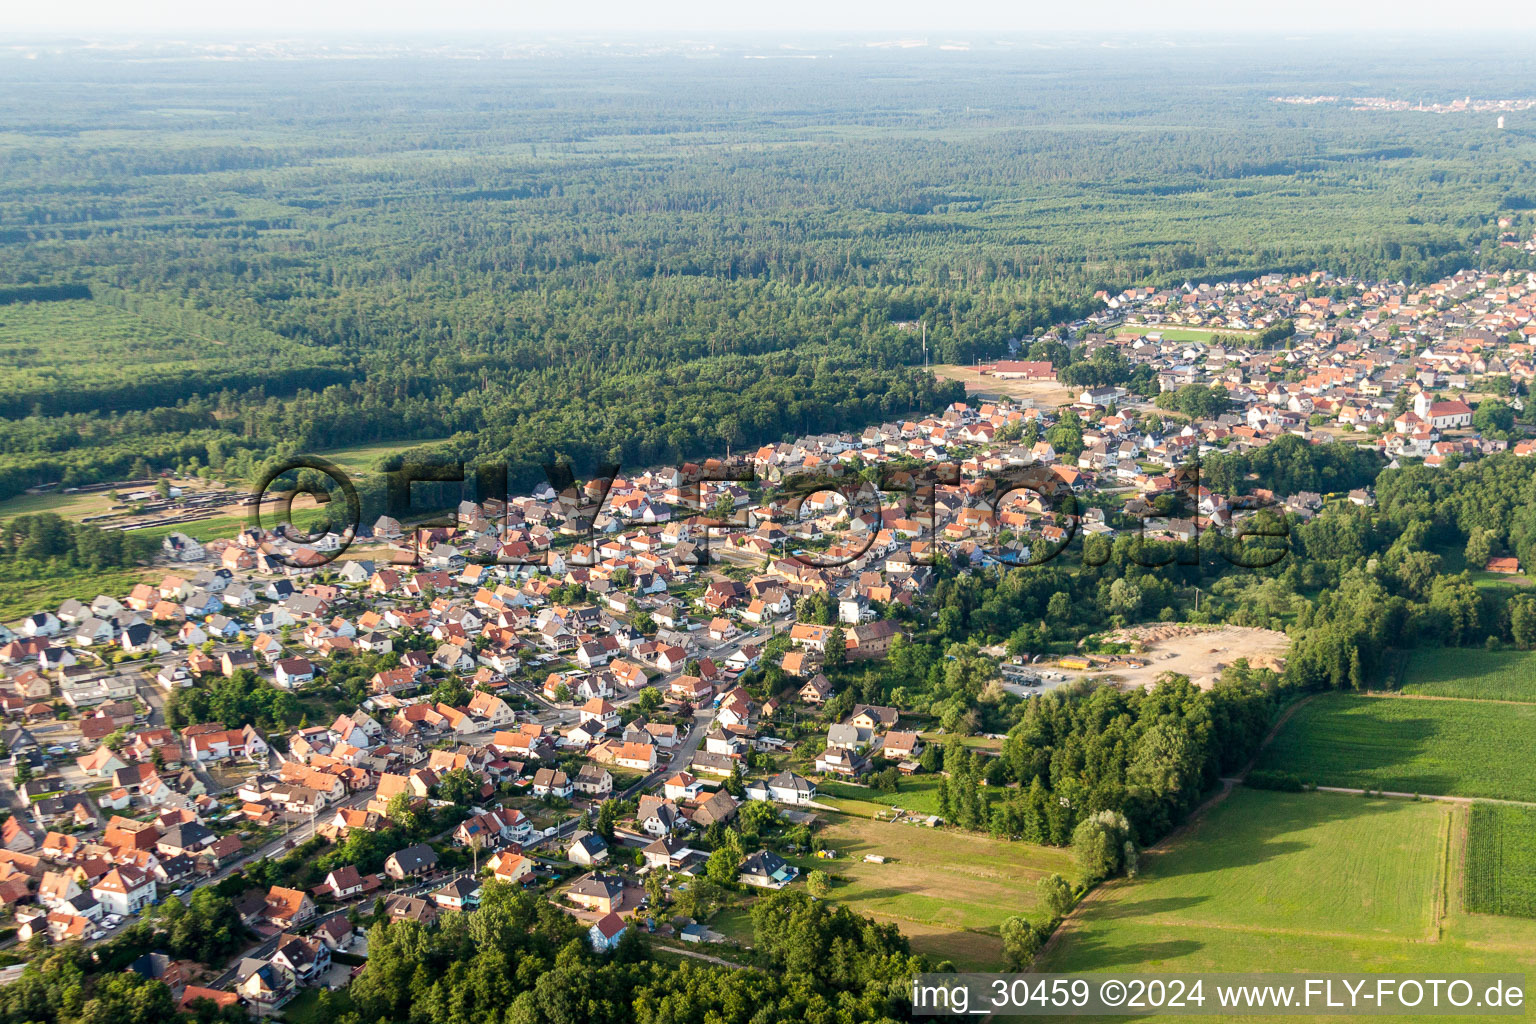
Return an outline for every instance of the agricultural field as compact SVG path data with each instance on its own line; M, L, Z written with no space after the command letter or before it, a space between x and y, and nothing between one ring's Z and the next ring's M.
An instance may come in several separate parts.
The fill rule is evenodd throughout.
M1424 695L1491 700L1536 702L1536 652L1470 650L1450 648L1439 648L1412 652L1403 674L1401 692Z
M1081 907L1034 969L1051 972L1120 971L1159 973L1210 971L1318 971L1375 973L1423 971L1528 971L1536 969L1536 924L1510 919L1460 914L1460 827L1468 808L1440 803L1316 793L1284 794L1238 788L1166 852L1149 856L1141 879L1098 889Z
M1471 808L1467 842L1465 904L1469 912L1536 918L1536 808L1478 803Z
M1314 698L1298 709L1265 750L1256 767L1292 773L1305 781L1323 785L1412 793L1536 801L1536 775L1529 766L1536 762L1536 706L1473 701L1363 696L1331 692Z
M1036 914L1036 880L1055 871L1071 878L1074 870L1068 850L997 840L982 835L930 829L915 825L878 822L831 813L818 836L839 854L833 861L807 857L790 858L803 871L824 870L834 879L830 898L878 920L896 923L911 940L914 950L952 960L960 969L997 970L1004 966L998 928L1008 916ZM868 853L889 858L886 863L865 863Z

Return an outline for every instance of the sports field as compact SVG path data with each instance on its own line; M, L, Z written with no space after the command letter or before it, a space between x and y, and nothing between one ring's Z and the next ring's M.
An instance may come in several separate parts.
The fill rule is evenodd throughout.
M1239 339L1250 339L1258 336L1256 331L1222 327L1178 326L1169 326L1154 324L1123 324L1115 328L1113 333L1118 336L1157 334L1167 341L1191 341L1210 342L1219 337Z
M1471 912L1536 918L1536 808L1481 804L1472 806L1468 831L1466 866L1466 909Z
M983 835L829 814L817 836L838 852L837 859L791 858L804 872L824 870L834 878L830 899L847 903L859 913L897 924L911 940L914 950L954 961L960 969L997 970L1004 966L998 930L1003 920L1013 915L1037 916L1036 885L1038 878L1056 871L1071 878L1075 873L1069 850L996 840ZM884 856L887 863L867 863L862 859L869 854Z
M1407 693L1489 700L1536 702L1536 652L1496 651L1439 648L1413 652L1409 657L1403 680L1402 691Z
M1100 888L1086 901L1034 969L1052 972L1121 971L1145 974L1208 971L1324 971L1329 972L1536 971L1536 922L1460 913L1461 824L1469 810L1464 806L1319 793L1288 794L1239 789L1205 814L1193 832L1174 839L1168 852L1150 856L1141 879Z
M1334 786L1414 793L1536 801L1536 705L1393 697L1373 697L1334 693L1320 695L1299 708L1261 755L1258 768L1290 772L1305 781Z

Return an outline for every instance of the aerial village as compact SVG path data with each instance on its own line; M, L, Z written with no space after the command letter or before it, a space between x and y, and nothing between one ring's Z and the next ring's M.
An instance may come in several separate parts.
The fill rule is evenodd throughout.
M433 921L473 909L490 880L536 890L588 926L594 948L613 948L632 927L690 944L718 939L698 915L657 913L659 902L723 875L746 892L807 883L802 870L769 848L722 860L728 826L784 829L794 851L812 851L825 789L933 772L938 725L901 707L860 703L828 679L847 663L880 664L904 638L940 572L1026 564L1078 534L1110 536L1145 525L1176 541L1233 528L1263 506L1306 518L1333 500L1369 506L1374 495L1181 493L1180 468L1208 452L1262 448L1286 438L1354 441L1393 461L1445 469L1508 448L1528 457L1536 443L1512 440L1475 412L1487 397L1518 404L1513 385L1536 378L1536 279L1525 273L1459 273L1426 288L1354 281L1319 273L1106 294L1100 314L1014 343L1016 357L978 366L971 397L920 419L870 425L860 433L808 436L692 466L643 469L559 492L462 502L452 528L376 518L338 560L335 536L302 544L254 530L207 542L172 533L149 583L36 611L0 628L5 817L0 827L0 906L16 941L100 943L155 906L209 889L230 900L244 938L238 955L211 964L151 951L129 968L166 982L177 996L274 1015L307 990L341 987L366 966L366 919ZM1123 378L1076 387L1028 349L1052 340ZM945 469L926 489L888 490L871 504L854 492L865 469ZM1055 668L996 650L999 675L1026 698L1067 677ZM993 481L1013 476L1030 484L995 503ZM938 815L905 814L901 826L941 827ZM1488 572L1521 573L1513 558L1490 558ZM782 487L805 475L826 478L823 489Z

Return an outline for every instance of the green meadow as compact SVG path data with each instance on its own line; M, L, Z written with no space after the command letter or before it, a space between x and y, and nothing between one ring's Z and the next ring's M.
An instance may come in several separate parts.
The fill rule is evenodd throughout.
M1118 972L1152 974L1210 971L1325 972L1536 971L1536 923L1460 913L1462 834L1467 808L1443 803L1316 793L1287 794L1238 788L1165 852L1149 856L1140 879L1103 886L1084 903L1034 969L1049 972Z
M1536 652L1474 650L1451 648L1436 648L1411 653L1403 675L1402 692L1414 694L1488 700L1536 702Z
M1295 712L1258 760L1260 768L1288 772L1315 784L1414 793L1536 801L1536 707L1463 700L1438 700L1328 693L1315 697Z

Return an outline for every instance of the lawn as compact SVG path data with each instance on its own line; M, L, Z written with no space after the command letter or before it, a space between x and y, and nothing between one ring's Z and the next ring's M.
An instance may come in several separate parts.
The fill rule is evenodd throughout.
M1037 915L1035 884L1040 877L1053 872L1073 875L1071 856L1067 850L1003 841L982 835L829 814L818 836L840 855L834 860L792 858L803 874L820 869L834 877L831 898L880 921L895 922L911 940L915 951L953 960L960 969L997 970L1003 966L999 927L1004 919L1016 915ZM885 856L887 863L866 863L866 854Z
M6 520L16 516L49 512L55 513L66 518L78 519L84 516L108 513L113 502L106 491L66 494L58 489L35 494L22 494L0 501L0 520Z
M291 1000L286 1005L283 1012L284 1017L295 1024L309 1024L316 1019L320 988L304 988Z
M448 438L433 438L422 440L405 440L370 443L341 448L324 450L318 454L352 476L357 477L373 473L379 459L390 455L399 454L420 446L440 443Z
M1000 753L1004 743L1004 739L978 735L966 735L959 737L961 745L968 749L976 749L993 753ZM938 744L941 748L950 737L943 733L931 731L923 731L918 734L925 744Z
M1536 652L1470 650L1440 648L1414 652L1409 657L1403 680L1402 691L1415 694L1479 699L1536 702Z
M1238 788L1165 853L1148 857L1142 878L1101 888L1086 901L1034 970L1050 972L1101 971L1158 974L1225 971L1391 973L1434 972L1528 972L1536 968L1536 922L1460 914L1461 827L1468 810L1464 806L1319 793L1285 794Z
M1209 342L1217 336L1245 339L1256 337L1257 331L1220 327L1167 326L1155 324L1124 324L1113 329L1115 335L1134 335L1159 334L1167 341L1194 341Z
M211 516L205 519L175 524L150 526L133 532L137 535L158 540L173 532L183 533L200 542L206 542L222 538L232 539L252 522L250 510L234 514L223 514ZM295 500L290 511L293 525L307 531L326 516L327 508L316 507L307 496ZM261 513L262 526L269 531L282 521L275 505L265 505ZM345 518L345 506L340 509L341 516Z
M817 783L817 801L835 807L847 813L872 818L881 813L889 814L893 806L918 814L939 815L938 791L940 775L916 775L902 778L898 791L894 793L882 793L870 787L832 780Z
M727 907L719 911L707 924L710 929L723 935L726 939L744 946L749 946L753 943L754 934L751 916L751 902Z
M1415 793L1536 801L1536 706L1404 697L1369 697L1335 693L1321 695L1301 706L1265 750L1257 767L1288 772L1316 784Z
M1466 865L1466 907L1469 912L1536 918L1536 809L1479 803L1472 806L1468 833Z

